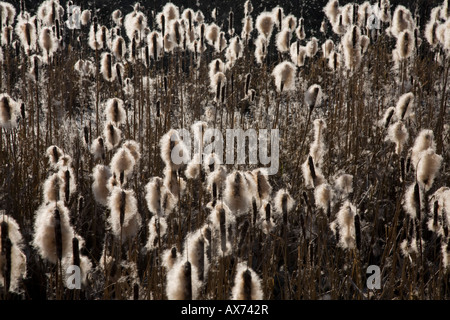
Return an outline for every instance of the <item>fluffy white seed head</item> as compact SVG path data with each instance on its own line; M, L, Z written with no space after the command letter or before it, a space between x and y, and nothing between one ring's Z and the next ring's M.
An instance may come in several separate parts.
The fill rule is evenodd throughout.
M124 190L120 188L114 188L108 200L108 207L111 213L108 219L112 232L117 239L121 239L123 243L136 235L140 228L142 219L138 211L134 190ZM120 223L121 211L123 215L123 224Z
M411 92L402 95L399 99L396 105L395 110L397 118L401 120L404 120L408 118L412 111L413 106L414 102L414 94Z
M224 201L231 211L237 215L246 213L249 208L251 204L251 200L249 194L248 186L242 173L238 171L234 171L228 175L226 181L226 185L224 193Z
M335 187L338 191L346 196L347 195L352 192L353 192L353 176L345 173L338 176L335 181Z
M106 117L106 121L111 122L118 126L125 122L126 118L126 113L123 104L124 104L122 99L117 98L111 98L106 101L106 105L105 110L104 112Z
M190 157L189 149L187 147L177 130L171 129L161 138L160 143L161 153L161 157L167 167L177 170L181 168L185 164L189 161Z
M19 113L19 109L20 105L15 101L6 93L2 93L0 96L0 127L7 129L14 128L17 124L17 117Z
M351 249L355 248L356 244L355 233L354 220L356 213L356 207L348 201L345 201L337 214L337 221L339 228L340 233L339 246L345 249Z
M111 53L105 52L103 54L102 52L100 72L103 76L103 78L107 81L111 82L115 80L116 76L113 66L112 57Z
M236 275L234 280L234 284L231 295L231 300L248 300L246 299L255 300L262 300L264 295L262 289L261 280L259 276L252 270L254 269L249 268L245 262L240 262L237 266L236 271Z
M285 61L278 64L273 70L272 75L275 79L275 83L278 92L281 92L293 90L295 86L295 81L296 67L292 62Z
M259 168L254 170L251 172L256 183L257 193L258 197L261 201L264 200L269 200L272 190L272 188L269 182L268 174L267 169L263 168Z
M294 200L287 189L281 189L279 190L278 190L274 198L274 213L277 213L278 215L282 215L284 210L288 213L294 208L295 202Z
M184 300L188 298L188 295L192 295L191 298L196 301L200 292L201 283L198 279L198 272L197 268L185 259L179 259L168 272L167 277L166 294L169 300ZM187 293L188 288L191 288L191 292ZM187 281L190 281L190 285L188 285Z
M167 229L167 223L165 218L156 216L153 216L150 220L148 224L148 234L149 234L146 246L145 246L148 251L153 250L158 248L160 243L162 242L162 238L165 236Z
M23 241L19 226L13 218L4 214L0 214L0 223L7 225L7 233L6 237L11 241L11 256L10 281L9 292L21 293L21 281L27 276L27 267L26 265L27 259L23 251L24 250ZM3 273L6 268L2 268L6 265L5 257L2 253L0 256L0 277L0 284L4 289L5 285L5 274ZM4 252L4 248L2 248L2 243L0 243L0 252ZM0 236L3 240L2 231L0 228Z
M439 170L443 159L440 155L436 154L433 149L430 148L422 152L418 155L420 160L418 164L417 171L417 179L421 184L426 192L430 189Z
M282 53L289 51L290 47L290 43L291 33L288 29L282 29L276 36L276 46L278 51Z
M420 159L420 156L421 152L426 150L430 148L434 150L435 150L436 147L434 139L434 134L432 130L428 129L424 129L419 132L419 133L415 140L414 144L411 151L411 163L414 169L415 168L416 168Z
M108 188L108 182L112 175L111 171L109 167L104 165L99 164L94 167L93 172L93 177L94 181L92 185L92 191L95 199L100 205L107 206L108 201L108 197L110 192Z
M103 138L101 137L99 137L92 141L92 143L90 149L91 154L94 156L94 161L105 159L105 143Z
M327 183L323 183L315 189L314 194L315 201L316 205L320 208L326 213L329 209L333 202L333 198L334 194L332 187Z
M277 6L273 8L271 12L272 12L274 23L277 27L277 28L279 32L282 28L282 25L284 17L284 10L282 7L278 6Z
M186 181L178 175L177 171L172 168L168 166L166 166L163 171L164 177L164 183L166 187L174 196L178 199L183 196L184 193L186 189Z
M112 174L113 173L119 178L123 171L124 179L123 185L131 174L134 168L136 163L135 159L131 153L128 148L123 147L118 149L112 158L110 164Z
M334 49L334 43L331 39L327 39L323 45L322 46L322 50L324 58L328 59L331 53Z
M112 150L118 146L121 140L121 135L122 133L120 129L115 126L112 122L107 122L104 127L103 134L104 138L104 143L105 147L109 150Z
M403 60L409 58L412 54L415 46L414 35L410 30L405 30L401 32L400 32L397 38L397 42L396 47L397 55L400 60Z
M331 23L331 24L335 24L337 20L338 15L340 12L339 4L338 0L329 0L327 4L324 8L323 10L325 14Z
M290 47L290 53L291 61L298 67L304 66L305 62L306 52L306 47L300 45L299 41L292 43Z
M316 107L321 106L320 105L322 101L322 95L323 97L321 86L317 84L314 84L309 87L305 93L305 103L307 107L311 110Z
M411 31L414 29L415 25L411 12L405 7L401 5L398 5L395 10L393 15L392 24L390 31L394 37L399 37L400 33L406 30L410 30Z
M274 15L270 12L263 12L257 17L256 22L256 27L260 35L263 35L268 41L270 38L273 30L273 26L275 22L273 16Z
M72 239L74 235L74 232L70 223L69 212L61 200L59 202L41 206L35 213L34 230L33 241L32 243L42 258L56 265L58 258L55 231L55 211L59 211L61 235L62 257L72 252Z
M247 41L249 40L251 36L251 32L252 32L254 27L253 24L253 20L251 16L247 16L243 18L242 23L243 27L242 29L241 38Z
M397 121L397 122L389 126L387 139L395 143L396 147L395 152L400 155L402 153L404 146L407 141L409 137L409 134L407 129L403 121Z
M164 184L164 180L159 177L153 177L145 187L146 193L145 197L147 204L149 210L154 214L160 216L167 216L172 212L175 207L176 203L176 198Z
M319 47L318 40L316 37L312 37L307 43L305 47L306 47L306 55L311 58L315 56L318 51Z
M403 206L406 213L414 220L417 216L417 210L420 208L421 212L424 207L424 196L422 188L419 187L419 199L420 201L418 203L415 194L415 189L416 183L412 183L407 189L404 196L403 201Z
M214 23L212 23L208 25L206 29L206 38L208 42L209 45L213 46L217 45L216 44L219 40L220 28Z

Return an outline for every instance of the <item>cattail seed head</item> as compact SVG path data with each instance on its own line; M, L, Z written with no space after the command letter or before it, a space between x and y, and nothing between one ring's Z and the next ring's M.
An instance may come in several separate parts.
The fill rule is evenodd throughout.
M137 201L133 190L123 190L120 188L114 188L108 200L108 206L111 211L111 213L108 219L112 232L118 239L121 238L123 243L136 235L139 230L141 223L141 218L137 208Z
M259 300L263 299L263 294L260 277L250 268L243 262L238 264L236 270L236 274L232 291L231 300Z
M20 230L19 226L13 218L4 214L0 214L0 236L1 240L0 245L0 267L0 285L7 289L10 292L21 293L21 287L20 289L21 280L26 277L27 269L26 265L27 259L24 253L23 239Z
M104 145L107 149L108 150L112 150L118 146L121 140L121 135L122 131L118 128L111 122L107 122L105 125L103 132L103 133L104 138L105 136Z
M0 94L0 127L7 129L14 128L17 124L17 116L19 112L19 107L18 103L13 100L7 93L2 93L4 94Z
M66 255L72 252L72 240L74 232L70 224L70 220L68 210L60 200L59 202L53 202L47 205L41 206L37 211L34 226L34 233L33 244L43 259L47 260L52 263L55 263Z
M409 137L409 135L405 125L403 121L399 121L389 126L387 139L388 139L396 144L396 148L395 151L397 154L401 154L403 150L403 148Z
M296 66L292 62L285 61L277 65L273 70L272 75L275 79L275 83L278 92L289 91L294 89L295 83Z
M272 13L270 12L263 12L257 17L256 22L256 27L260 35L263 35L265 38L268 42L270 38L273 30L273 26L275 22L275 20Z

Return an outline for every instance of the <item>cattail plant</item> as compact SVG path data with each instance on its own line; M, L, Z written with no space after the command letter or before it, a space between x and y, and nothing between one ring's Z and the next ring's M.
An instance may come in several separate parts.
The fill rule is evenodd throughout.
M183 256L187 258L196 269L198 278L196 279L201 283L207 280L207 276L209 268L209 263L207 255L205 250L207 241L205 241L202 231L202 229L198 229L197 231L187 234L185 238L185 242Z
M296 66L290 62L286 61L277 65L273 70L272 75L275 79L275 84L278 92L290 91L294 89L295 83Z
M161 217L159 217L155 215L151 218L149 223L148 224L148 234L149 234L147 242L145 247L149 251L153 250L159 247L160 243L162 243L162 238L166 235L167 229L167 223L165 218Z
M406 59L410 57L414 50L414 37L413 33L409 30L404 30L398 35L396 49L397 56L400 61Z
M396 145L395 151L397 154L401 154L403 150L404 146L407 141L409 137L408 131L403 121L399 121L389 126L387 139L395 143Z
M288 191L285 189L280 189L276 194L274 198L274 212L280 216L283 216L283 221L287 223L287 215L293 208L295 204L295 202Z
M316 37L312 37L307 43L305 47L306 53L307 56L311 58L315 56L319 49L318 39Z
M176 203L176 198L164 184L163 178L157 177L153 177L150 181L145 187L146 191L146 200L148 208L152 213L161 217L167 216L172 212L175 207Z
M28 56L32 50L36 50L37 40L36 29L34 24L28 21L28 19L23 19L19 18L15 30L18 35L22 45Z
M315 165L313 158L309 155L306 161L302 164L301 168L303 177L307 188L314 188L320 185L325 182L325 179L320 168Z
M270 12L263 12L257 17L256 22L256 27L260 35L264 36L265 39L268 43L269 41L273 30L273 26L275 22L275 20L272 13Z
M118 128L111 122L106 122L104 127L103 134L103 135L105 139L103 140L105 148L110 151L118 147L121 140L121 137L122 131Z
M205 36L207 41L210 46L215 47L217 42L219 41L220 29L215 23L212 23L207 26Z
M94 158L94 161L101 160L105 160L105 148L104 139L101 137L96 138L98 139L93 140L92 145L91 143L90 151L92 154Z
M19 109L20 105L15 101L6 93L2 93L0 96L0 127L7 129L14 128L17 124L17 117L19 113Z
M301 46L299 41L298 41L291 43L290 49L290 53L291 61L298 67L304 66L305 62L306 52L306 47L302 46Z
M332 230L336 235L336 228L339 228L339 246L345 249L354 249L356 246L355 220L356 211L356 207L348 201L345 201L342 205L338 213L337 214L337 218L335 222L331 224Z
M112 56L109 52L105 52L102 54L101 61L100 71L105 80L111 82L115 80L115 76L116 76L112 61Z
M109 190L107 186L108 182L112 175L109 167L104 165L99 164L94 167L93 173L93 177L94 181L92 185L92 190L94 197L95 201L104 206L106 206L108 202Z
M68 254L72 253L72 240L74 233L72 226L70 224L69 211L64 205L62 201L58 201L43 205L36 211L36 215L34 225L33 245L43 259L55 264Z
M67 254L62 261L63 270L65 279L67 280L63 282L67 285L69 278L72 274L65 272L71 269L68 268L71 266L76 266L80 268L81 283L84 287L88 285L88 278L87 276L91 271L93 267L92 263L87 256L80 254L80 249L85 246L85 241L79 235L75 235L72 240L72 253Z
M414 28L415 24L410 11L405 7L401 5L398 5L395 10L393 16L392 20L392 24L389 31L393 36L398 38L399 36L402 32L407 30L412 31Z
M432 130L426 129L422 129L419 133L415 140L414 144L411 150L411 163L414 168L416 168L419 162L421 156L421 152L426 150L430 148L434 150L435 150L436 147L434 139L434 134Z
M112 122L117 127L124 123L126 119L126 113L123 105L123 101L121 99L115 98L111 98L106 101L105 114L107 123L108 122Z
M329 210L331 210L331 207L333 203L334 191L332 187L327 183L324 183L315 188L314 193L315 202L318 207L322 209L324 213L326 213L328 217L329 215Z
M322 90L320 85L314 84L315 85L311 85L305 93L305 103L309 110L312 110L320 105L322 101Z
M398 119L403 120L405 120L410 116L414 102L414 94L411 92L402 95L399 99L396 105L395 110L396 115Z
M343 173L339 175L338 175L336 179L335 180L334 186L337 191L343 196L346 197L351 193L353 192L353 175Z
M274 221L272 212L273 210L271 203L266 200L264 200L261 205L259 212L259 217L260 225L262 230L265 234L269 234L273 229L275 226L275 221Z
M282 28L282 24L284 16L284 10L282 7L278 6L276 6L276 7L272 9L273 19L274 19L274 23L277 27L277 28L279 32Z
M226 186L224 192L224 200L227 205L231 211L237 215L246 213L249 208L251 201L249 197L249 193L248 186L246 182L245 178L241 172L235 171L227 176L226 182Z
M110 164L111 172L115 174L118 177L120 177L120 183L121 185L125 184L128 179L132 173L134 168L136 164L136 160L131 153L128 148L123 147L118 149L112 158Z
M322 46L322 50L324 58L328 59L331 53L333 52L334 48L334 43L331 39L327 39L323 45Z
M240 262L236 268L236 275L234 281L234 285L232 289L232 293L231 300L263 300L263 294L260 277L244 262Z
M235 216L231 212L231 211L226 204L222 202L218 202L212 211L209 217L209 220L212 224L213 229L215 234L218 239L216 243L219 243L217 250L219 255L223 256L231 254L232 248L231 240L234 239L234 235L236 222Z
M337 21L338 16L340 13L341 9L340 9L338 0L329 0L326 6L325 6L323 10L326 16L332 24L335 24Z
M195 266L194 266L187 260L183 257L179 257L177 261L173 267L169 270L167 274L167 278L166 293L169 300L196 300L200 292L201 283L197 280L198 278L197 274L198 272Z
M254 28L252 16L247 15L243 18L242 23L243 27L242 28L241 38L245 41L245 44L248 44L249 39L250 41L251 34Z
M141 225L142 219L137 207L137 201L133 190L124 190L120 188L114 188L108 200L108 208L110 209L111 213L108 219L112 232L117 239L121 239L122 243L134 237L137 233Z
M290 47L290 45L291 31L288 29L283 29L277 34L276 39L276 45L277 49L280 53L284 53L289 51Z
M13 218L3 213L0 217L0 236L1 240L0 245L0 267L0 285L5 288L7 292L21 293L22 289L21 284L23 279L25 279L27 274L27 258L24 252L24 246L22 237L19 226Z
M425 151L421 152L419 156L420 158L417 168L417 179L423 187L425 192L429 190L432 186L435 179L436 175L440 168L443 159L441 155L436 154L433 149L430 148Z
M174 170L180 169L183 165L187 163L190 158L189 150L186 146L183 140L180 136L177 130L171 129L164 135L162 137L160 141L161 157L167 167L169 167Z
M165 250L162 255L162 264L163 266L166 270L168 272L170 271L177 261L178 257L178 254L176 246L173 247Z

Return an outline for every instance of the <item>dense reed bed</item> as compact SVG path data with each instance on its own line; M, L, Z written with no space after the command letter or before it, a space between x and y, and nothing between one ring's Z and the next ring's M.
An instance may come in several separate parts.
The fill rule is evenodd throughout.
M45 0L33 16L21 4L0 3L1 51L0 62L0 299L449 299L450 140L449 83L450 53L450 13L448 0L433 9L423 29L418 23L419 13L405 5L391 6L389 0L352 3L327 2L320 31L305 30L305 17L297 17L279 7L256 13L250 1L244 3L244 20L236 21L231 10L226 21L217 21L215 13L181 9L173 3L144 12L144 4L136 3L133 8L119 8L104 22L96 16L94 8L82 7L73 24L67 21L71 8L61 6L58 0ZM247 139L245 163L229 162L204 147L212 144L211 129L225 137L228 129L278 130L279 140L265 141L271 148L272 161L263 163L261 154L251 163L264 139ZM380 288L367 288L367 268L373 265L380 267ZM71 266L80 267L80 288L71 287ZM276 173L269 169L278 160Z

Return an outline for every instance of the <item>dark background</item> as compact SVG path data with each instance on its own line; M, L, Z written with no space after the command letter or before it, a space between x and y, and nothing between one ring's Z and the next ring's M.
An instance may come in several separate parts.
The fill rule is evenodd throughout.
M307 37L318 34L321 22L324 17L323 8L329 0L282 0L278 1L264 0L256 1L252 1L254 9L251 15L255 21L258 14L266 10L270 10L279 4L284 10L285 14L292 14L298 18L304 16ZM241 30L241 21L243 17L243 7L245 0L176 0L172 2L180 8L180 14L184 8L190 8L194 10L201 10L205 17L206 22L211 22L211 12L214 8L218 9L217 25L223 24L224 28L227 29L228 14L231 8L235 14L235 20L234 27L239 34ZM107 24L111 21L110 16L113 10L120 9L124 15L132 11L132 5L138 1L134 0L92 0L86 1L74 0L73 3L81 6L83 10L87 8L91 9L95 7L101 22ZM401 4L410 9L412 13L418 12L419 16L419 22L422 30L429 17L431 9L442 4L443 0L390 0L392 13L397 5ZM143 0L139 3L144 7L144 11L149 19L149 24L152 28L152 11L159 12L167 1L153 0ZM25 5L27 10L34 14L37 7L43 1L29 0L25 0ZM339 1L340 5L342 6L350 2L361 3L365 1L358 0L356 1ZM19 9L19 0L13 1L6 1L14 4ZM61 5L65 8L67 0L60 0ZM369 1L373 4L376 1Z

